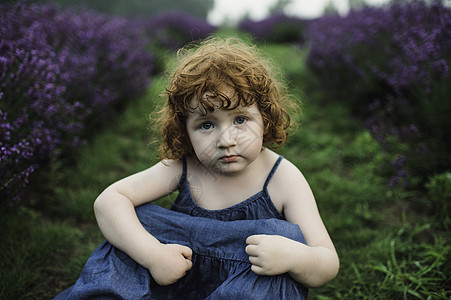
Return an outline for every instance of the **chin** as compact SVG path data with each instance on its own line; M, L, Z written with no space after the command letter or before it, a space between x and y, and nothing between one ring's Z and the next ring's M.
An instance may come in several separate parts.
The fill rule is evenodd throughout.
M231 163L225 164L221 164L215 168L220 174L228 175L232 175L242 171L247 167L241 163L235 162Z

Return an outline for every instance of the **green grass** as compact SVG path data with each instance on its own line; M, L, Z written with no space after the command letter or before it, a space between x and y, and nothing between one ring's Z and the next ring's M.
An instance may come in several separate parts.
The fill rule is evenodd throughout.
M35 185L26 193L24 205L18 208L6 208L1 211L0 227L2 240L0 248L0 299L50 299L63 289L74 283L91 253L103 240L94 219L93 202L103 189L120 178L143 169L157 161L156 144L152 143L152 132L149 127L148 116L153 106L151 99L157 98L162 86L162 80L156 79L147 95L130 104L124 113L112 121L110 126L96 136L92 142L78 151L73 164L69 165L55 161L37 175L39 183Z
M319 94L314 91L304 94L300 91L308 91L310 79L303 63L306 52L289 46L261 45L261 49L273 57L287 75L292 92L303 100L302 125L279 152L299 167L307 178L315 194L321 214L340 256L341 268L337 278L323 287L310 290L311 299L446 299L451 296L449 274L451 275L449 238L443 224L449 224L449 218L441 212L440 216L417 209L412 203L430 203L430 198L425 191L408 192L398 189L388 189L387 182L379 170L381 162L385 159L379 146L359 122L353 119L345 107L337 105L323 105L317 98ZM1 211L0 230L2 241L0 245L0 299L48 299L75 282L89 256L103 239L96 225L92 209L93 202L99 193L112 182L149 166L157 161L156 144L150 143L154 134L148 125L148 114L155 106L156 100L163 87L163 80L155 78L147 96L130 103L122 115L109 121L110 125L96 136L89 144L76 153L74 164L69 165L56 161L40 174L39 184L28 191L26 204L16 208L5 208ZM433 198L439 200L446 189L446 176L436 177ZM160 201L161 205L168 206L170 202L169 198Z

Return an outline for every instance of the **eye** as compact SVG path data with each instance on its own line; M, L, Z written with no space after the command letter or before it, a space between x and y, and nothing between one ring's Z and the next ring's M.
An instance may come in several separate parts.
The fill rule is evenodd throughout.
M235 118L234 123L238 125L244 124L247 120L245 117L239 116Z
M200 129L205 130L209 130L213 128L215 126L210 122L205 122L200 125Z

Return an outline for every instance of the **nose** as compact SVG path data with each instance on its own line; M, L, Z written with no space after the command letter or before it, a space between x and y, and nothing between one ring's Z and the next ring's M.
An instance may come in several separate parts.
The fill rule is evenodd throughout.
M233 147L237 145L237 130L232 126L229 127L223 130L218 134L217 143L217 147L220 148L228 148Z

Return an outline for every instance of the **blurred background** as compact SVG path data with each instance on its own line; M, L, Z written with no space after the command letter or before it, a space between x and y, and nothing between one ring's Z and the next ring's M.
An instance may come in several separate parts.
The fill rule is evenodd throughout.
M445 0L247 0L196 0L22 1L2 0L0 7L0 299L50 299L75 282L91 253L103 240L94 218L92 204L101 191L114 181L146 168L158 161L158 129L153 128L150 115L161 103L168 73L176 61L176 51L186 45L214 35L238 38L256 45L286 83L291 95L302 102L302 115L292 116L302 124L279 152L301 169L312 187L321 213L341 259L341 272L331 283L310 292L312 299L445 299L451 298L449 229L451 222L451 84L450 73L451 51L451 1ZM170 207L174 195L158 200L161 206Z
M295 16L305 18L316 18L326 13L336 12L342 15L346 14L350 9L361 7L365 5L379 6L391 0L320 0L316 1L298 0L247 0L243 1L235 0L199 0L177 1L173 0L167 1L158 0L154 1L136 0L127 1L127 2L117 0L109 1L94 1L82 0L78 1L68 0L32 0L27 3L56 3L63 7L81 7L104 13L132 17L149 17L158 14L171 11L176 11L185 12L195 16L203 18L213 25L232 25L245 18L250 18L257 21L262 19L275 12L282 12L290 16ZM3 3L12 3L17 2L17 0L2 0Z

